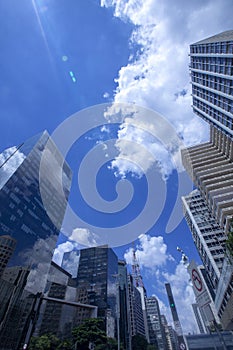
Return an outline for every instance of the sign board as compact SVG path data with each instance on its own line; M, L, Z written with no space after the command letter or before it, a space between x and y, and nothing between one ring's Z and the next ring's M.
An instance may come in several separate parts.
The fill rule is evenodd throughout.
M196 264L195 261L191 261L191 262L188 267L188 271L190 275L192 282L194 294L195 294L198 306L201 307L211 303L212 301L209 295L205 282L204 278L201 273L200 270Z

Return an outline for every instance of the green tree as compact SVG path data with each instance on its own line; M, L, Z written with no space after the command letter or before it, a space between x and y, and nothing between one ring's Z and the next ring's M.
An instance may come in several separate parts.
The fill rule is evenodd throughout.
M39 337L32 337L30 341L29 350L55 350L59 349L61 342L55 335L49 334L47 335L43 335Z
M139 334L136 334L136 335L132 337L132 350L147 350L147 348L148 344L146 339L143 335Z
M69 340L65 340L61 341L61 342L58 347L57 349L60 350L73 350L74 348L74 347L71 340L67 339Z
M149 344L147 347L147 350L158 350L158 347L157 346L153 344Z
M105 344L101 344L96 346L95 349L96 350L117 350L118 348L118 344L116 339L110 338L108 336L107 341L107 343ZM124 348L122 344L120 346L120 350L124 350Z
M104 324L103 320L99 319L93 319L88 319L83 322L80 326L73 329L72 334L76 350L88 350L89 348L89 343L93 343L96 345L94 346L101 345L107 345L107 338L106 334L104 330Z

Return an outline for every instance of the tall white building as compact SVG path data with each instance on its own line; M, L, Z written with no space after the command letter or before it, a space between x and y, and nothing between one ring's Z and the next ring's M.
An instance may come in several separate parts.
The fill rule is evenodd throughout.
M212 288L216 291L219 280L224 258L225 254L225 245L226 237L222 229L211 214L203 198L198 190L195 190L188 195L182 198L185 216L185 218L189 226L192 236L200 257L212 283Z
M190 47L190 64L192 87L193 105L193 109L196 114L221 131L232 138L233 136L233 50L233 30L229 30L193 44Z
M221 322L224 329L233 329L233 268L229 264L229 259L226 258L225 247L228 232L230 231L233 214L233 29L197 42L190 46L190 64L193 104L193 112L210 124L210 141L187 149L182 152L183 163L197 189L182 199L185 212L185 216L204 266L212 282L215 295L215 305Z
M182 156L183 164L189 174L195 185L199 190L201 195L211 214L226 233L229 232L230 224L233 213L233 140L211 125L210 134L210 141L203 144L188 148L182 151Z

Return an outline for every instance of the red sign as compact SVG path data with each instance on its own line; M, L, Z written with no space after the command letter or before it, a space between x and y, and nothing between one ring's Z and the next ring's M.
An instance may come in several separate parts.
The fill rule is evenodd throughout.
M200 276L197 270L195 269L193 269L192 272L192 278L193 284L198 291L201 292L202 290L202 281Z

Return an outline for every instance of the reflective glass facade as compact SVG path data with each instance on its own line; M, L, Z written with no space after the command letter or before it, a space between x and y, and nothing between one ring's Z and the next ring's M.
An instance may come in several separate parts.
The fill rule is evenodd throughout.
M121 260L118 263L118 268L119 300L119 312L120 310L119 316L120 339L125 349L130 349L131 340L130 329L130 318L129 301L127 275L127 266L125 261Z
M18 349L14 339L21 342L31 321L31 314L36 301L36 294L44 291L52 256L65 212L67 202L64 198L68 199L71 181L71 171L46 131L33 137L18 147L13 147L3 152L0 156L0 237L10 236L15 246L8 258L7 266L2 275L0 293L1 316L0 321L0 343L3 349ZM40 179L40 162L46 151L46 155L44 165L47 170ZM63 180L63 195L58 190L61 173ZM41 187L46 195L46 210L41 197ZM49 209L50 215L46 214Z
M12 237L6 235L2 235L1 237L0 235L0 277L4 271L4 270L10 259L13 254L15 248L16 242Z
M105 246L101 247L96 247L84 249L80 251L80 258L77 278L78 296L78 301L94 305L98 307L98 317L103 317L106 321L106 327L108 336L115 337L115 331L116 303L117 301L116 296L117 291L116 282L118 271L118 261L117 257L111 248Z
M79 326L82 321L88 318L97 317L97 307L94 306L81 304L77 302L77 288L70 286L70 281L71 275L52 261L45 292L41 297L41 306L39 312L38 319L36 323L34 335L37 336L50 333L55 335L60 338L64 339L72 337L72 332L73 328Z

